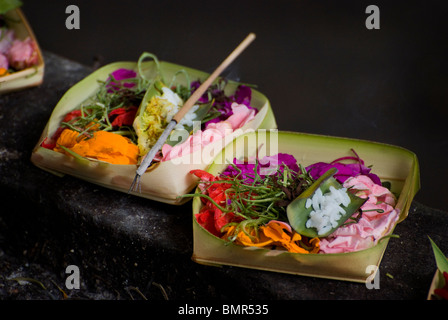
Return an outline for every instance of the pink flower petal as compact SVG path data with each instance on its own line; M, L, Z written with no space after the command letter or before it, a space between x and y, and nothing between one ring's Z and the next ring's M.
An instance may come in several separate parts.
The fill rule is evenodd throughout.
M38 63L38 59L37 44L29 37L22 41L20 40L14 40L11 47L8 52L8 59L10 64L13 68L17 70L21 70L35 65Z
M353 223L339 228L327 238L321 239L320 246L321 253L336 253L349 252L361 250L368 248L376 244L380 238L388 234L398 220L399 216L399 211L393 207L396 201L390 201L394 196L388 189L374 183L370 177L361 175L348 179L343 185L359 196L370 198L361 208L362 212L362 216L357 223ZM387 203L380 200L379 199L387 199L391 202ZM354 213L355 218L359 213Z
M195 152L212 143L222 139L226 136L232 134L234 131L253 119L255 116L255 112L242 104L240 105L236 104L233 106L234 114L226 120L215 123L210 123L205 130L197 130L194 134L189 136L186 141L173 147L167 144L162 145L162 161L167 161L191 153Z
M8 59L4 54L0 53L0 68L8 69L9 65Z
M225 121L229 122L234 130L240 128L255 117L255 112L253 109L249 109L246 105L242 104L233 103L231 106L233 114Z

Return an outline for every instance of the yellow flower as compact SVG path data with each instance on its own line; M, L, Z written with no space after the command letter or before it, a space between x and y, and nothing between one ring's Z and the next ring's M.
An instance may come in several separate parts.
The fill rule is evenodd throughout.
M154 96L149 101L146 106L144 113L139 118L140 120L134 123L136 131L138 134L138 143L140 150L140 155L145 155L157 141L160 136L175 113L178 109L178 107L168 100L158 96Z

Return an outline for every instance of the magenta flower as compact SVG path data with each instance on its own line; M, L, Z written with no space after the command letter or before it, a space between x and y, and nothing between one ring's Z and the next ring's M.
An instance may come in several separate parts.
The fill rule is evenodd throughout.
M280 153L272 156L266 156L260 160L260 168L259 172L263 175L272 174L272 172L276 172L277 170L283 173L285 166L289 168L292 172L299 173L299 168L297 164L297 160L292 155L284 153Z
M285 166L289 168L292 172L298 173L299 169L296 159L291 155L285 153L281 153L271 156L266 156L258 160L258 164L253 161L247 161L242 163L235 158L233 161L234 166L230 165L226 168L222 174L227 176L234 177L240 174L239 178L246 183L252 183L255 175L255 166L257 169L257 173L262 179L268 175L275 174L278 172L283 173Z
M108 91L110 92L114 90L118 90L122 87L129 88L135 87L135 83L131 82L123 82L123 80L136 78L137 74L135 71L129 69L121 68L111 73L111 75L113 79L112 80L109 77L108 82L110 79L111 81L107 86L107 87L112 89ZM119 83L113 81L114 80L115 80L119 82Z
M352 150L355 155L354 157L345 157L339 158L329 163L322 162L318 162L306 167L307 172L310 174L313 179L317 179L331 168L337 168L338 172L333 176L337 181L341 183L345 182L348 178L353 177L359 175L366 175L370 177L375 184L381 185L381 182L378 176L370 172L372 170L365 166L363 160ZM345 160L354 160L356 163L341 163Z
M252 92L250 88L250 87L243 85L239 85L235 93L231 98L232 99L239 104L243 104L250 108L252 108L250 105Z
M197 89L199 88L201 84L200 81L195 81L190 84L191 91L192 93ZM207 103L209 101L208 94L206 93L204 93L198 101L202 103Z
M249 109L253 109L256 113L258 110L250 106L252 91L250 87L243 85L239 85L235 91L234 95L228 96L225 95L223 87L220 85L215 85L210 87L209 91L204 94L198 101L202 103L206 103L209 102L209 94L213 100L214 98L214 102L213 106L215 110L220 111L221 115L205 123L204 128L206 128L208 124L223 121L230 117L233 113L231 106L233 102L246 105ZM193 92L202 84L198 81L193 81L190 86Z
M115 80L119 80L117 81L133 78L135 78L137 74L136 73L135 71L129 69L121 68L111 73L111 74Z

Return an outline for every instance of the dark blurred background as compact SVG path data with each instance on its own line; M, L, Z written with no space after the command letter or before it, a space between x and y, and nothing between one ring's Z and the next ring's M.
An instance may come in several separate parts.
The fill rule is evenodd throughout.
M448 170L445 157L448 149L448 140L445 127L448 116L448 102L447 33L448 1L383 1L237 0L218 1L86 0L67 0L39 1L24 0L23 10L31 25L42 49L95 68L114 61L127 60L135 61L144 50L156 54L159 59L211 72L250 31L256 33L257 39L232 65L227 75L231 78L256 85L269 99L276 115L279 129L369 140L401 146L416 153L420 162L422 187L415 200L434 208L448 210ZM365 23L370 14L366 13L367 5L377 5L380 11L380 29L367 30ZM76 5L80 11L80 29L67 29L65 23L68 16L65 9L70 5Z

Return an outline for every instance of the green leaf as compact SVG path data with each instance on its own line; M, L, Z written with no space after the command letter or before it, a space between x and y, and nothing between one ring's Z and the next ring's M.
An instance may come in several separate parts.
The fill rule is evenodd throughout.
M156 55L153 54L148 52L143 52L145 53L142 53L138 60L137 65L138 70L141 78L147 81L152 81L152 79L150 79L146 78L145 73L143 67L143 61L147 58L149 58L153 60L157 68L157 75L161 80L163 82L165 81L161 72L160 63Z
M447 258L440 249L430 237L428 237L431 243L435 258L437 266L437 267L442 273L444 272L448 272L448 260Z
M4 14L9 11L17 8L21 6L22 6L22 2L19 0L1 0L0 3L0 14Z
M350 204L346 207L342 205L340 206L346 211L339 220L336 227L333 228L324 234L318 235L317 229L313 227L310 228L306 227L306 222L308 221L310 213L313 211L313 207L306 208L306 203L307 199L311 198L318 189L321 189L323 194L329 192L331 186L337 189L341 189L342 185L333 177L338 170L335 168L331 168L317 180L306 190L287 206L287 216L290 224L295 231L302 235L309 237L326 237L332 233L344 223L364 204L367 199L363 199L356 196L349 192L347 193L350 199Z
M80 160L86 160L86 158L85 158L73 151L64 146L60 145L58 146L61 148L65 151L70 154L74 157Z

